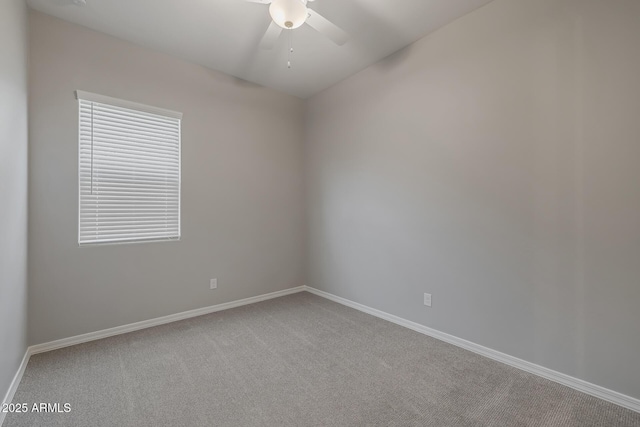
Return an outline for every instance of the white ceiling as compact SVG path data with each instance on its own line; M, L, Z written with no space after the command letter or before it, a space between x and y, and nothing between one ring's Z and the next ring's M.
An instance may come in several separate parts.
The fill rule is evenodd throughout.
M365 68L416 40L491 1L487 0L318 0L308 5L348 32L352 38L343 46L336 45L319 33L305 25L293 31L292 69L287 69L288 32L284 31L273 50L261 50L258 45L270 21L268 6L239 0L88 0L85 7L74 6L70 0L28 0L28 4L34 9L132 42L176 56L231 75L303 98L310 96Z

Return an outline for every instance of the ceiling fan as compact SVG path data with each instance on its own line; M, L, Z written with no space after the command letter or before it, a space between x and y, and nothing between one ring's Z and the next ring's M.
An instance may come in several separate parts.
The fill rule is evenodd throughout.
M269 4L269 11L272 21L261 40L260 45L263 49L269 49L273 48L283 29L292 30L299 27L305 23L340 46L344 45L349 40L349 35L343 30L312 9L307 7L307 3L315 0L245 0L252 3Z

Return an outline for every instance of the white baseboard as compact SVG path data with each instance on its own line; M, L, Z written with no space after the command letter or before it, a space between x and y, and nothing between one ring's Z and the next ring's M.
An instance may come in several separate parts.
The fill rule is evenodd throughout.
M12 402L13 398L24 373L30 357L28 348L24 355L20 365L14 377L4 398L0 404L8 403ZM7 413L0 411L0 427L3 423Z
M492 359L572 388L582 392L640 413L640 400L570 376L535 364L483 346L396 316L355 302L305 285L304 290L330 300L421 333Z
M299 286L300 287L291 288L257 296L187 311L147 320L93 332L36 345L29 347L29 352L31 355L50 351L61 348L92 341L139 330L199 316L271 299L303 291L305 287Z

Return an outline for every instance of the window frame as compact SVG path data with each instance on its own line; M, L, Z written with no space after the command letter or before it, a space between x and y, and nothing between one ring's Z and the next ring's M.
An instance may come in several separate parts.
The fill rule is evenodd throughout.
M77 139L78 161L77 159L78 175L78 216L77 241L79 247L101 246L106 245L137 244L141 243L164 242L180 241L182 237L181 219L182 203L182 121L183 113L149 105L79 90L75 90L75 96L78 107ZM178 148L177 152L178 156L177 162L178 164L177 227L177 235L169 237L158 237L140 238L132 239L128 238L109 241L81 241L82 194L81 167L82 162L81 155L81 116L82 112L81 101L103 104L109 106L126 109L161 116L168 118L177 120L178 138L177 137Z

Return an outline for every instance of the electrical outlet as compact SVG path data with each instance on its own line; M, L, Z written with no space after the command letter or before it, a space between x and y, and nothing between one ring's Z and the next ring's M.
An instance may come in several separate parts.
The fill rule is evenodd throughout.
M211 279L210 280L210 289L217 289L217 278L213 278Z
M424 305L430 307L432 306L432 299L431 294L427 293L424 293Z

